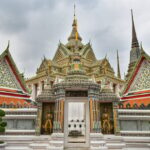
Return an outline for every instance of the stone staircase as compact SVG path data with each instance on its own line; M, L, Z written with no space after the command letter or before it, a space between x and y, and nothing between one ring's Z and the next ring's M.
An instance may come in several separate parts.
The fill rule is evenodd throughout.
M102 134L98 133L91 133L90 136L90 150L108 150L108 149L106 145L106 141L104 140L104 136Z
M124 138L120 136L108 135L106 136L104 136L104 140L106 141L106 146L107 146L109 150L123 150L121 149L126 148L126 144L123 139Z
M46 144L51 140L51 137L49 136L41 136L43 137L39 136L14 136L16 137L11 136L6 138L8 139L4 141L8 142L7 143L7 147L6 145L5 150L47 150L49 145L50 144Z
M5 150L146 150L150 149L150 139L145 137L146 138L142 137L126 137L111 135L104 135L98 134L92 133L94 134L90 134L90 144L89 148L82 148L77 146L79 146L78 143L76 148L71 147L67 148L64 148L64 139L63 134L57 134L50 136L11 136L3 137L4 141L6 141L7 145L5 148Z
M48 150L64 150L64 134L62 133L54 133L53 135L52 133L51 140L50 142L49 140L49 145Z

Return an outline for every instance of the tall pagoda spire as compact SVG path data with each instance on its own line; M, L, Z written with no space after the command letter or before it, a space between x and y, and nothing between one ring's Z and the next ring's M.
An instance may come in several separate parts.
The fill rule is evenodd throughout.
M119 58L118 49L117 51L117 77L121 79L120 68Z
M141 54L140 48L139 45L137 38L135 27L134 22L133 16L133 12L131 9L131 13L132 25L132 41L131 45L130 58L130 63L133 63L137 61Z
M141 56L141 52L138 41L135 28L133 14L133 12L131 8L131 13L132 27L132 40L130 54L130 60L128 70L128 74L127 72L126 78L128 81L128 78L132 72L136 63L140 57Z
M80 40L81 42L82 38L80 36L78 32L77 20L76 15L76 7L74 4L74 17L72 27L72 31L68 39L69 40L77 40L75 41Z
M132 48L137 47L139 47L139 44L137 38L135 27L134 23L133 12L131 8L131 12L132 26L132 42L131 46Z

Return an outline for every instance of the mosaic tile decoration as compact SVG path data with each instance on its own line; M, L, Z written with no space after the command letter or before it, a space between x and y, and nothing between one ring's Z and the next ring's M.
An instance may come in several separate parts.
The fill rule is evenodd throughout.
M134 81L131 86L129 90L130 91L136 91L145 89L149 89L150 87L150 61L149 63L146 59L145 62L144 60L140 68L140 69L137 74L135 79L134 80Z
M5 87L13 88L20 89L21 89L21 88L14 75L10 68L5 59L2 59L0 62L0 86Z

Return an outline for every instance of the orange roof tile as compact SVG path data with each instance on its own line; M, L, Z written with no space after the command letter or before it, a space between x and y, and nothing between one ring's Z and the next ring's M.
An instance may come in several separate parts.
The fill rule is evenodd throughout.
M139 107L142 103L143 104L146 106L150 104L150 98L142 98L144 99L132 100L128 100L123 102L123 105L126 107L127 104L130 104L130 107L133 107L134 104L137 104Z
M13 98L9 97L4 97L0 96L0 105L2 105L4 103L8 105L12 103L15 105L20 104L21 105L25 105L25 104L30 106L31 104L24 99Z
M3 91L16 93L18 91L16 90L3 88L0 88L0 91Z

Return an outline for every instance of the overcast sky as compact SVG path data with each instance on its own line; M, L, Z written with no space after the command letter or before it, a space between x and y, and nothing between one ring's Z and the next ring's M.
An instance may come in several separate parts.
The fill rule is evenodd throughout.
M134 17L138 40L142 41L144 50L150 55L150 0L0 0L0 54L4 51L7 45L8 40L10 40L10 51L18 67L20 72L25 72L25 77L30 77L35 75L36 70L39 66L44 55L46 56L46 58L52 59L56 51L59 41L65 44L70 33L72 28L73 14L73 8L74 2L76 5L76 11L78 22L78 29L84 43L91 41L93 49L97 58L98 59L102 59L107 53L108 59L116 72L116 50L118 49L120 57L120 63L122 76L127 70L129 59L129 55L131 44L131 18L130 9L132 8L134 12Z

